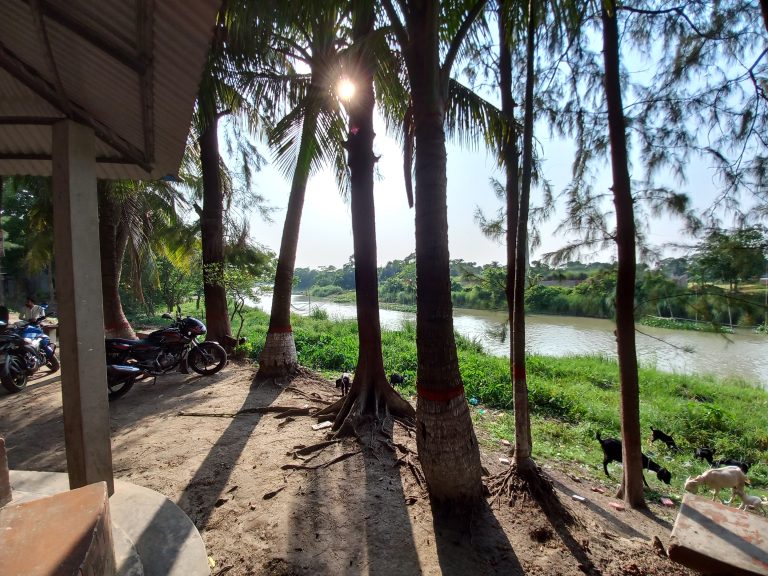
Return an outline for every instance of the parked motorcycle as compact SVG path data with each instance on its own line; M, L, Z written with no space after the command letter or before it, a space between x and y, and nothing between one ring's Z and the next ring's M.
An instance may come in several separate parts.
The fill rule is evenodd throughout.
M36 355L37 351L25 342L24 338L15 332L4 322L0 322L0 382L9 393L15 393L24 389L27 383L28 375L27 357Z
M25 356L29 376L43 366L47 366L52 373L60 370L60 363L56 353L56 346L45 333L39 324L47 317L42 316L35 320L22 321L18 322L14 325L14 329L34 351L33 354L30 350Z
M165 374L180 367L188 367L200 375L211 375L221 370L227 362L227 354L223 347L212 341L197 342L197 338L205 334L207 330L204 324L199 320L190 316L184 317L177 313L175 320L169 313L164 313L161 317L175 321L169 326L150 333L146 338L138 340L111 338L105 340L107 363L108 367L127 366L138 368L145 374L155 376ZM118 377L119 371L113 370L115 398L123 395L138 378L138 374L123 393L117 394L117 390L128 384L128 374L124 372L124 380ZM110 393L113 397L113 386L110 384Z
M133 386L137 380L144 379L147 375L143 370L135 366L127 365L113 365L107 364L107 371L108 397L110 402L125 395Z

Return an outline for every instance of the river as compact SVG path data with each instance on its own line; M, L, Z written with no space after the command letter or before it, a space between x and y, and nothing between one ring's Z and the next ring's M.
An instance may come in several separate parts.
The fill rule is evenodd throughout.
M768 388L768 337L745 330L737 329L735 334L724 335L689 331L661 329L638 325L636 341L638 360L642 366L656 367L667 372L690 374L711 374L721 377L740 377ZM529 353L556 356L579 355L597 355L616 358L616 343L613 335L614 325L610 320L565 316L531 315L526 316L526 348ZM500 340L498 333L507 313L456 308L454 312L454 327L457 332L480 342L488 353L500 356L509 356L509 342ZM355 304L340 304L321 299L311 298L311 308L318 306L327 312L331 319L349 319L357 317ZM414 313L380 309L382 329L398 330L404 322L416 322ZM308 315L308 301L306 295L294 294L292 298L293 311L298 314ZM257 307L269 312L271 304L271 293L262 297Z

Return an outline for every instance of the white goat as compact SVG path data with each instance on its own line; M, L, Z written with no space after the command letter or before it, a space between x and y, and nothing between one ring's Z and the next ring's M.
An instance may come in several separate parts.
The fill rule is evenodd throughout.
M746 510L749 508L760 509L764 513L764 506L768 505L768 501L764 500L757 496L753 495L742 495L742 504L738 509Z
M728 504L732 501L734 495L738 494L745 501L744 486L749 482L743 471L737 466L726 466L728 467L711 469L706 471L700 475L692 478L688 478L685 483L685 490L696 494L699 485L704 485L710 489L714 490L713 500L715 500L721 489L732 488L732 498L725 503Z

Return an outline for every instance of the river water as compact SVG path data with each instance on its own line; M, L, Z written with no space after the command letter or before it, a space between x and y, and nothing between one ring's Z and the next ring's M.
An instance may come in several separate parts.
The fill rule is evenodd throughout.
M726 335L654 328L638 325L636 343L638 360L642 366L653 366L668 372L690 374L712 374L722 377L739 377L768 388L768 337L745 330L737 330L735 334ZM556 356L579 355L597 355L616 358L616 343L613 335L614 325L610 320L565 316L534 315L526 315L526 347L529 353ZM499 356L509 356L509 341L500 339L501 328L507 313L464 309L454 309L454 327L457 332L480 342L487 352ZM311 298L311 308L319 307L325 310L331 319L349 319L357 317L355 304L340 304L321 299ZM406 322L415 322L415 313L380 309L382 329L398 330ZM292 298L293 312L304 315L310 313L306 295L294 294ZM271 293L262 297L257 307L269 312L271 305Z

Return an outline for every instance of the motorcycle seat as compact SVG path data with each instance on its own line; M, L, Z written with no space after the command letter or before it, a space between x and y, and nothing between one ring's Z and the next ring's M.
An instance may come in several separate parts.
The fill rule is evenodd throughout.
M136 339L114 338L105 339L106 344L120 344L132 346L138 344L142 343L146 343L146 341L141 339Z

